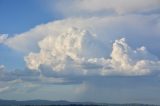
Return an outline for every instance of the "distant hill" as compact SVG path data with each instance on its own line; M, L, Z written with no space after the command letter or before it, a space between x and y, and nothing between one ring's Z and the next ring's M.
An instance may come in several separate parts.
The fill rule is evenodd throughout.
M58 101L41 100L30 100L24 101L8 100L2 100L1 98L0 102L0 106L160 106L160 105L156 105L144 104L133 104L135 103L131 104L112 104L102 103L86 102L71 102L62 100Z
M75 104L80 105L78 104L87 105L93 105L97 103L85 102L71 102L62 100L56 101L42 100L31 100L23 101L9 100L2 100L1 98L0 102L0 106L9 106L24 105L69 105L73 104L71 105Z

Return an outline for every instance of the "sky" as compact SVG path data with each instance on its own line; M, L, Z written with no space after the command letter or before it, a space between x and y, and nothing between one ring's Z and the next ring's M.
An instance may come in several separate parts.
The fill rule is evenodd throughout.
M24 1L20 0L1 0L0 3L0 80L0 99L23 100L41 99L50 100L87 101L111 103L139 103L160 104L160 82L160 45L160 0L91 0L28 0Z

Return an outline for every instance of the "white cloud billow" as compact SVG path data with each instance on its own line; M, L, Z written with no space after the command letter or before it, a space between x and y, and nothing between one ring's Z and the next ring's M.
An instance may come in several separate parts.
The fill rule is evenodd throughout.
M158 72L159 68L159 63L158 59L150 54L157 55L154 51L159 50L159 33L160 35L159 27L160 29L158 15L146 16L148 15L125 15L123 16L110 16L98 17L78 18L70 18L47 23L48 24L42 24L35 27L28 31L8 38L3 43L17 52L24 52L26 65L29 70L36 70L31 72L22 71L17 71L14 73L7 73L3 77L6 81L15 80L18 78L24 81L28 81L34 83L50 83L54 84L59 83L61 84L66 83L78 83L85 79L81 78L71 78L74 76L78 76L82 77L89 76L110 76L115 75L126 76L149 75L154 72ZM141 45L146 46L149 50L149 52L143 47L136 49L132 49L131 47L136 48ZM119 39L117 38L126 38L129 44L133 44L131 46L130 48L124 39Z
M100 42L97 39L96 41L96 36L87 31L78 29L76 28L70 28L66 31L68 32L63 33L56 37L52 36L48 36L43 39L43 40L39 42L40 52L41 53L30 53L25 59L26 63L29 68L34 70L38 70L39 66L42 65L46 65L52 67L53 70L55 71L68 70L66 69L71 67L76 69L73 70L77 70L80 64L82 64L82 62L91 58L95 58L97 57L104 56L104 52L101 50L105 49L100 47L103 47Z
M11 71L7 71L4 66L0 66L0 83L0 87L2 92L8 90L8 86L16 83L25 82L37 84L68 84L79 83L87 80L88 76L94 77L97 76L103 78L103 76L133 76L150 75L153 73L158 73L160 68L160 60L156 57L159 57L160 47L159 37L160 33L160 24L159 15L158 11L160 10L159 4L160 4L159 0L151 0L153 1L145 0L136 0L132 1L122 0L116 1L118 0L93 0L91 3L89 0L72 1L67 1L70 6L67 5L66 2L56 6L62 13L63 15L68 17L61 20L53 21L46 24L37 25L35 28L33 28L26 32L9 37L3 34L0 37L0 42L6 45L17 52L22 52L26 55L24 58L26 65L28 69ZM145 45L139 48L137 48L142 45ZM82 16L80 17L75 17L73 16ZM126 38L128 43L127 44L125 38ZM83 90L85 87L81 89Z
M117 40L113 43L113 45L110 58L105 58L109 56L106 56L104 54L107 48L105 44L101 44L95 34L92 34L88 31L82 30L75 28L70 28L67 32L63 33L56 37L52 36L48 36L43 39L43 40L39 42L40 52L38 53L29 53L29 55L25 57L25 60L29 69L34 70L41 70L41 65L45 65L45 66L49 67L55 72L68 75L73 74L73 73L79 75L114 75L145 75L151 73L153 72L151 71L159 70L160 66L159 68L160 63L156 57L152 55L147 51L145 47L142 47L135 50L131 50L133 49L127 45L124 38Z
M113 49L111 55L111 59L108 59L109 62L109 66L113 68L107 70L103 70L102 72L104 75L113 74L130 75L143 75L151 73L155 71L155 70L159 70L160 66L159 68L160 62L156 57L152 55L147 51L145 47L141 47L136 50L134 50L130 47L126 43L124 38L117 40L113 44Z

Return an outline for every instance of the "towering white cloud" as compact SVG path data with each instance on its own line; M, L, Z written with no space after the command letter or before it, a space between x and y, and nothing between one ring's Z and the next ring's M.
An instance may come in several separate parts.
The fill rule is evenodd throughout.
M45 37L42 41L39 42L40 52L38 53L30 53L26 58L25 56L25 60L29 69L34 70L40 70L41 72L41 66L45 65L45 66L49 67L55 72L62 74L71 75L69 74L86 75L143 75L151 73L155 71L155 70L159 70L159 67L160 63L156 57L152 55L147 51L145 47L141 47L135 50L133 50L126 43L124 38L117 40L113 43L112 51L109 59L106 53L106 55L105 56L105 51L107 51L107 45L103 44L101 44L96 36L87 31L78 29L76 28L72 28L67 31L68 32L63 33L56 37L50 36Z
M3 83L12 81L38 83L42 84L44 83L51 84L78 83L86 80L88 76L94 77L95 76L101 77L104 76L132 76L149 75L153 73L159 72L160 66L160 61L156 56L160 57L158 53L160 50L159 43L160 35L160 25L159 14L160 4L159 0L137 0L132 1L122 0L92 0L92 2L88 0L79 0L75 1L71 0L72 1L67 1L69 5L66 5L66 1L58 5L57 6L64 16L68 17L61 20L50 22L46 24L37 25L35 28L33 28L26 32L9 37L8 39L6 35L0 36L0 43L3 43L17 52L24 52L26 56L24 58L26 66L29 69L17 71L8 71L2 66L0 66L0 78ZM8 90L8 86L2 86L0 91ZM128 43L127 44L125 38L126 38ZM142 45L145 46L138 47ZM75 16L82 16L78 17Z
M82 61L84 61L87 59L94 58L102 56L104 56L105 51L102 49L104 49L102 44L97 40L95 35L87 31L75 28L70 28L66 31L68 32L65 32L56 37L52 36L48 36L43 39L43 40L39 42L40 52L41 53L30 53L25 59L26 62L28 67L33 70L38 70L41 64L42 65L46 65L50 67L55 71L68 70L68 71L75 70L81 70L78 65L80 65ZM70 69L70 68L74 68L75 69Z
M147 51L145 47L141 47L136 49L137 50L130 49L132 48L128 46L123 37L122 39L114 41L116 42L114 43L113 44L113 49L111 55L111 59L109 59L107 60L111 63L110 64L109 66L113 68L111 69L103 70L102 72L104 75L111 74L109 73L114 74L131 75L143 75L147 74L152 73L152 71L158 70L160 63L156 57L152 55Z

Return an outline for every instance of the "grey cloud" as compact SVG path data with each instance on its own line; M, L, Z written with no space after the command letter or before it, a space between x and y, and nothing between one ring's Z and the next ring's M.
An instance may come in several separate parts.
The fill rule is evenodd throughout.
M91 2L88 0L82 0L72 1L73 0L69 1L57 2L56 6L59 11L65 16L69 16L67 17L74 16L88 16L86 17L95 16L101 16L105 15L105 16L109 15L113 15L118 14L118 15L135 14L159 14L159 7L160 3L159 0L151 0L153 1L146 0L133 0L135 1L119 0L120 1L115 0L109 1L111 0L92 0L92 2Z

